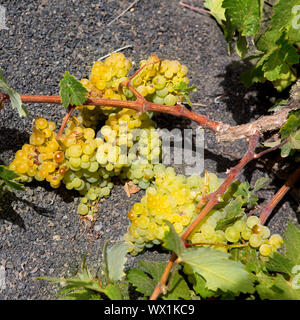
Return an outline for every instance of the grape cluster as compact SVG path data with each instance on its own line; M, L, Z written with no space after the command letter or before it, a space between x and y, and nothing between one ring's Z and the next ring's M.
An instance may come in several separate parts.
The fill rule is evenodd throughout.
M64 176L68 169L68 165L62 148L56 139L55 127L55 123L42 118L38 118L34 120L33 133L30 137L30 144L23 145L22 149L17 151L14 159L9 166L9 169L16 171L21 176L21 180L25 182L30 182L34 178L39 181L47 180L54 189L59 187Z
M190 238L191 242L195 244L208 243L219 243L212 248L227 252L231 246L225 246L228 244L233 244L248 243L253 248L258 249L261 256L269 256L283 244L283 238L278 234L274 234L270 236L270 232L269 228L260 224L258 217L254 216L246 217L246 214L224 230L216 230L216 228L218 221L225 218L225 211L216 211L210 213L200 224L193 233Z
M188 83L189 81L187 77L188 69L185 65L181 65L177 60L159 60L156 55L151 55L148 60L142 60L139 64L140 67L144 67L132 80L133 85L139 93L149 101L159 104L164 104L170 106L174 106L178 102L183 102L183 97L173 88L183 82Z
M189 177L182 175L176 175L175 170L170 167L166 167L161 164L155 164L153 170L154 178L153 185L146 189L146 195L142 198L140 203L134 204L129 213L130 224L128 231L124 237L125 241L131 245L129 251L134 255L139 253L146 247L150 247L163 241L164 235L168 228L164 221L166 220L172 223L177 233L181 234L195 216L196 206L198 202L207 194L216 190L221 182L216 175L206 172L204 177L194 175Z
M216 190L222 181L215 175L206 171L204 177L198 176L186 177L182 175L176 175L174 169L170 167L167 168L160 164L156 164L153 169L154 177L153 185L146 190L146 194L139 203L134 204L128 214L130 225L124 240L131 245L129 251L134 255L138 254L146 247L152 247L153 245L162 243L166 232L169 229L163 220L166 220L172 223L176 232L181 235L185 229L196 216L196 207L198 202L206 195ZM187 240L192 244L210 247L214 249L226 252L235 245L246 244L258 250L261 256L268 257L283 244L283 238L278 234L274 234L270 237L270 230L266 226L262 226L256 216L251 216L247 218L246 214L225 228L218 228L218 222L226 217L227 212L222 209L214 209L203 219Z
M104 62L96 61L93 66L91 72L89 79L85 78L81 80L81 84L86 88L89 93L89 96L93 98L103 98L119 100L128 100L122 91L121 93L118 88L120 83L127 79L127 75L132 64L122 53L112 53ZM104 120L107 115L118 110L117 108L106 106L98 107L90 105L88 106L80 106L80 115L81 115L83 124L87 127L96 128L99 123L99 121ZM127 96L129 93L133 96L132 92L127 90Z
M188 83L189 81L187 77L188 69L185 65L181 65L177 60L160 60L156 55L152 55L146 60L142 60L139 64L140 67L144 67L132 80L133 87L147 100L156 103L172 106L179 102L183 102L184 96L173 88L183 82ZM136 98L132 92L127 88L119 89L120 83L128 79L128 74L132 63L121 53L112 53L104 62L96 61L93 66L89 79L85 78L81 80L82 85L87 89L90 97L97 98L103 98L121 100L135 100ZM118 112L116 107L104 106L99 107L91 105L84 106L79 106L80 112L80 119L84 126L96 129L100 121L104 121L109 114Z

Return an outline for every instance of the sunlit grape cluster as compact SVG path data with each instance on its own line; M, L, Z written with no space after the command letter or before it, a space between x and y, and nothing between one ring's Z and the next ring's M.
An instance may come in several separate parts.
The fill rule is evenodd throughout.
M164 219L172 223L177 233L181 234L196 215L196 208L197 204L205 195L216 190L220 184L220 179L214 174L206 172L204 177L194 175L189 177L182 175L176 175L175 170L170 167L166 167L161 164L156 164L153 169L154 177L153 186L146 189L146 194L139 203L134 204L129 213L130 225L124 240L131 245L129 251L134 255L139 253L146 247L150 247L163 241L165 233L168 229Z
M147 64L131 81L134 88L147 100L156 103L171 106L183 101L184 96L173 88L183 82L187 84L189 81L187 77L188 68L175 60L160 60L156 55L152 55L146 60L142 60L138 65L142 67ZM132 100L136 99L132 91L124 87L121 91L119 88L120 83L128 79L128 74L132 64L122 53L112 53L104 62L96 61L93 66L89 79L85 78L81 80L82 85L87 89L90 98L103 98L121 100ZM110 113L117 112L117 108L109 106L103 106L99 107L91 105L80 106L80 117L85 126L95 129L101 120L102 122Z
M268 227L261 225L258 217L254 216L246 217L246 215L243 216L229 226L224 230L216 228L218 221L225 218L226 213L223 211L213 211L204 219L194 231L190 237L191 242L194 244L213 244L218 243L212 247L216 249L227 252L232 247L236 244L244 244L246 243L253 248L258 249L261 256L269 256L283 244L283 238L278 234L274 234L270 237L270 231Z
M82 85L88 90L90 98L103 98L119 100L126 100L124 93L118 90L119 84L127 79L127 75L132 64L122 53L112 53L104 62L100 61L96 61L93 66L91 72L89 79L85 78L81 80ZM89 106L82 106L80 109L81 116L83 120L83 124L87 127L96 128L100 120L104 120L104 115L106 115L117 110L118 109L110 106L96 107L91 105Z
M97 200L103 197L108 197L113 186L112 177L119 177L122 181L130 179L141 189L146 189L150 187L158 167L156 166L161 160L161 142L159 132L155 129L156 125L149 113L140 114L134 110L103 106L84 105L76 108L80 110L78 117L68 121L64 133L57 139L55 130L55 124L43 118L36 118L33 129L33 133L28 144L24 145L10 165L10 168L20 174L23 181L30 181L34 178L39 181L47 180L53 188L58 188L63 181L67 189L77 190L83 197L77 211L83 216L94 211L93 207ZM183 96L173 88L182 82L188 83L186 67L177 61L161 60L155 55L151 55L148 60L141 61L139 67L147 64L132 80L132 84L138 92L144 96L147 100L168 105L173 105L182 100ZM119 84L129 78L128 74L132 64L122 53L113 53L104 62L96 61L93 66L89 78L81 79L81 84L87 89L89 97L122 100L136 100L133 92L127 88L120 89ZM161 178L156 174L157 187Z
M146 194L139 203L134 204L128 214L130 222L127 234L125 236L125 241L131 245L130 252L135 255L142 251L146 247L152 247L153 245L162 243L166 232L169 229L164 220L166 220L172 223L176 232L181 235L185 229L197 215L196 208L199 201L206 195L216 190L221 182L216 175L206 172L204 177L196 176L185 177L184 175L176 175L173 168L158 164L153 166L153 174L154 178L153 185L146 190ZM247 217L245 213L237 219L226 225L218 223L226 219L227 211L220 207L210 211L193 231L187 240L191 245L208 247L222 251L227 252L232 248L242 246L249 246L258 250L261 257L268 257L280 247L283 245L283 238L278 234L274 234L270 236L270 229L260 224L258 217L254 216Z
M182 102L183 97L173 88L183 82L188 83L189 81L187 77L188 69L185 65L181 65L177 60L159 60L156 55L151 55L148 60L142 60L139 64L140 67L146 66L131 80L133 85L139 93L149 101L159 104L164 104L169 106L173 106L178 102Z
M68 165L62 148L56 140L56 134L54 131L55 127L55 123L42 118L38 118L34 120L33 133L30 137L29 144L23 145L22 149L17 151L14 159L9 166L9 169L16 171L21 176L21 180L25 182L30 182L34 178L39 181L47 180L53 188L58 188L65 174L68 169Z

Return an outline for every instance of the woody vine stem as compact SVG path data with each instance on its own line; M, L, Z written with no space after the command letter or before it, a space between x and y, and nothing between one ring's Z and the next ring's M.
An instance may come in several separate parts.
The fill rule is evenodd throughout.
M108 106L132 109L142 113L148 111L163 113L190 119L202 127L214 131L219 141L232 141L243 138L247 138L248 144L248 150L236 166L228 170L227 177L217 190L203 199L199 202L197 208L200 212L181 237L184 242L201 221L216 204L220 201L220 197L224 194L232 182L236 179L243 169L249 162L277 149L288 141L287 140L278 145L257 154L255 151L263 132L279 129L283 125L287 118L290 111L299 107L290 105L271 115L262 117L253 122L237 126L230 126L221 122L212 121L207 116L190 111L184 105L169 106L157 104L148 101L133 88L130 81L141 69L126 81L120 85L125 86L133 92L137 99L134 101L127 101L110 99L88 98L83 105ZM262 209L260 218L262 224L264 224L274 208L300 176L300 166L289 178L282 188L278 191L270 202ZM172 254L160 281L157 285L150 299L155 301L161 293L166 293L167 288L166 285L171 271L177 259L176 253ZM61 96L21 95L20 97L23 103L40 103L61 104ZM68 120L76 106L69 106L69 110L64 119L58 133L57 138L61 135ZM0 93L0 105L9 101L9 96Z

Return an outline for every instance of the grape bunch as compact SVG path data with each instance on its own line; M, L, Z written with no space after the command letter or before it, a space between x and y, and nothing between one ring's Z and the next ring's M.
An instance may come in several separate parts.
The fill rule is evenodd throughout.
M144 67L132 80L133 87L147 100L151 102L172 106L184 100L184 96L174 88L182 82L188 84L189 81L187 77L188 69L185 65L181 65L177 60L160 60L157 56L153 54L146 60L142 60L139 64L140 67ZM131 90L125 87L120 90L119 85L127 79L132 63L121 53L112 53L104 62L96 61L93 66L88 80L86 77L81 80L81 84L87 89L90 98L103 98L121 100L135 100L136 98ZM109 106L103 106L99 107L91 105L79 106L80 112L80 119L84 126L96 129L99 122L104 121L110 113L116 113L119 109Z
M177 60L159 60L156 55L151 55L148 60L142 60L139 64L140 68L144 66L144 68L132 79L132 84L141 95L146 98L146 100L159 104L164 104L170 106L174 106L178 102L183 102L184 97L177 92L174 88L182 82L188 84L189 82L187 77L188 69L185 65L181 65Z
M93 66L91 72L89 79L85 78L81 79L81 84L86 88L89 94L89 97L96 98L103 98L119 100L127 100L127 98L122 91L121 93L118 88L120 83L128 79L127 76L132 64L122 53L112 53L104 62L96 61ZM88 106L80 106L80 115L82 119L82 123L87 127L96 128L100 121L103 121L110 113L118 111L116 107L104 106L98 107L90 105ZM133 96L132 92L128 90L124 90L127 94Z
M62 148L56 139L55 127L55 123L46 120L46 119L40 117L35 119L33 127L33 134L31 135L29 140L30 144L23 145L22 149L17 151L14 160L9 164L9 169L16 171L20 176L22 182L31 182L33 178L39 181L47 180L53 188L58 188L61 184L63 178L68 169L68 165Z
M172 223L177 233L181 234L184 230L196 216L196 207L198 202L207 194L216 190L222 181L214 174L206 172L204 177L194 175L189 177L182 175L176 175L175 170L171 167L166 167L161 164L156 164L153 169L154 177L153 185L147 188L146 194L139 203L135 203L128 214L130 221L128 231L124 237L125 241L131 245L129 250L131 254L135 255L142 251L145 247L150 247L163 241L164 235L168 228L164 221L166 220Z
M261 256L268 257L280 247L283 243L282 237L278 234L274 234L270 236L270 231L268 227L261 225L258 217L254 216L247 217L244 215L224 230L216 229L218 221L225 218L225 211L214 211L204 218L196 229L195 229L190 237L191 243L196 244L206 243L209 244L218 243L212 247L216 249L227 252L231 245L245 243L247 242L253 248L258 249Z
M155 124L149 113L140 114L133 110L115 108L107 106L98 107L90 105L77 107L79 111L79 116L68 121L64 134L57 139L55 131L55 124L43 118L37 118L34 123L33 130L29 143L24 145L10 165L10 169L14 170L21 175L21 180L30 182L33 178L39 181L47 180L53 188L58 188L63 182L68 190L77 190L82 196L78 211L82 216L93 212L95 203L102 197L108 197L113 186L112 177L118 177L123 181L129 179L143 189L149 188L159 167L155 166L161 161L161 140ZM174 86L182 82L188 83L186 67L177 61L161 60L155 55L151 55L148 60L141 61L139 65L144 67L132 80L133 87L149 101L173 106L177 101L182 101L183 96L174 90ZM81 80L82 85L87 89L89 97L122 100L132 100L136 99L132 91L127 88L120 89L120 83L128 79L128 74L132 64L122 53L113 53L104 62L96 61L93 66L89 77Z
M157 164L153 168L154 176L154 180L152 185L146 191L146 195L142 198L140 203L135 203L127 215L130 221L128 231L124 237L125 241L131 245L129 251L134 255L138 254L146 247L151 247L155 244L159 244L163 242L165 234L169 229L164 220L171 222L176 232L181 235L185 229L196 216L196 207L198 203L203 197L217 189L221 182L215 174L205 172L204 178L196 175L188 177L182 175L176 175L173 168ZM197 246L211 247L214 249L226 252L235 245L246 244L258 250L261 256L268 257L283 244L283 238L278 234L274 234L270 237L270 230L266 226L262 226L256 216L247 217L245 213L235 221L223 229L218 226L218 222L226 218L226 212L224 208L211 210L193 231L186 241Z

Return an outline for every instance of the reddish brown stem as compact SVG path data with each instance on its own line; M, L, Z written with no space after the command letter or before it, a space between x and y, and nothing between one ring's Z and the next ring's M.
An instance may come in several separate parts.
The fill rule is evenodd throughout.
M241 172L241 171L250 161L254 159L255 151L256 146L259 140L260 134L258 130L253 136L249 138L249 144L247 152L236 166L230 169L229 173L224 181L221 185L215 192L213 198L212 196L199 214L189 226L185 231L181 237L184 242L198 225L203 218L208 214L219 201L219 197L222 196L230 185ZM172 253L171 258L163 275L160 281L155 288L151 297L150 296L150 300L156 300L159 295L163 292L160 288L165 288L165 285L168 278L169 273L172 267L173 263L176 259L176 254Z
M57 138L59 138L62 134L65 127L67 123L67 122L72 114L76 107L77 106L71 106L71 104L68 108L68 112L65 116L62 123L60 128L57 134Z
M254 157L257 158L259 158L270 152L271 152L279 148L288 142L288 139L285 140L279 144L273 147L267 149L257 154L256 153Z
M195 7L192 6L182 2L178 3L182 6L197 12L207 14L211 14L211 12L207 10Z
M108 106L132 109L142 113L144 109L145 110L155 112L170 114L177 116L185 117L191 120L196 122L203 127L211 130L217 132L224 130L229 127L229 126L220 122L209 120L206 116L198 114L188 110L188 109L181 105L169 106L157 104L147 101L143 98L138 98L136 101L131 101L110 99L88 98L83 105ZM42 103L61 104L61 97L59 96L26 95L20 95L21 99L23 103ZM139 93L134 89L133 93L138 95L140 97ZM8 96L4 95L5 100L9 100ZM131 91L133 86L129 85Z
M261 212L260 217L260 222L263 226L265 223L272 212L273 210L279 202L290 189L298 180L300 177L300 166L299 166L296 171L293 172L285 183L279 190L272 199L263 209Z

